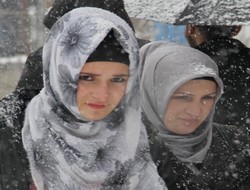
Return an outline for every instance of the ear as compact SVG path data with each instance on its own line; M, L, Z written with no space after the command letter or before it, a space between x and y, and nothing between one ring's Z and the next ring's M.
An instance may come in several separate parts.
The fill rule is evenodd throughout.
M186 27L186 35L189 36L193 35L195 32L195 26L190 24L187 24Z
M234 26L234 29L232 33L232 36L236 36L241 30L242 26L238 25L240 26Z

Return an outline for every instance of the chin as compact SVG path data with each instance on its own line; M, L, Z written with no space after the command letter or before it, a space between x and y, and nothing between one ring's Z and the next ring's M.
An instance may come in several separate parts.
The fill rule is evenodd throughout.
M190 129L184 128L186 129L181 129L177 131L175 131L176 134L183 135L187 135L193 133L196 129L197 128L193 129L188 128Z

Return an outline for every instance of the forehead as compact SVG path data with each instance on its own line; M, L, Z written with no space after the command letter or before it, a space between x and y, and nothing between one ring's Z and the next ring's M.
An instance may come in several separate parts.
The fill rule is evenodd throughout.
M176 90L176 92L182 92L196 94L203 94L215 92L217 88L217 86L216 82L209 80L201 79L197 79L199 80L191 80L185 83Z
M118 62L104 61L98 61L94 62L91 62L85 63L81 70L81 72L104 72L115 71L128 70L129 67L126 64Z

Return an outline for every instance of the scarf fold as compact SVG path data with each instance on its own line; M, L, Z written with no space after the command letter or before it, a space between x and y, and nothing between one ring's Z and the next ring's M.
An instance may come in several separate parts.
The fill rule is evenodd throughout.
M166 189L157 173L156 167L153 163L150 156L145 128L141 121L141 112L138 99L139 95L138 90L139 85L138 78L138 46L133 31L127 23L112 13L101 9L84 7L75 9L62 17L52 28L44 45L43 57L44 75L44 87L38 96L32 99L27 108L24 126L22 131L23 143L28 155L32 176L36 186L40 190L49 189L58 190L65 189L108 190L157 189ZM97 121L88 121L81 116L76 103L76 91L80 71L89 56L112 29L119 43L129 55L130 64L129 69L130 76L127 85L125 95L117 108L103 120Z

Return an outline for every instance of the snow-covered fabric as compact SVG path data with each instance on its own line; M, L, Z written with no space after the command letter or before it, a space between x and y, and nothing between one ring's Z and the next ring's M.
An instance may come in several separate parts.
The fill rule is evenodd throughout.
M190 168L190 164L187 165L186 163L181 161L173 155L163 143L163 142L153 144L151 140L155 137L150 138L151 150L155 151L152 155L154 160L157 161L158 171L166 183L166 184L169 189L207 190L249 190L250 184L250 140L244 132L234 126L217 124L213 123L213 133L212 142L205 159L202 164L193 164L193 166L197 168L194 170Z
M180 160L185 162L200 163L202 162L210 146L212 138L212 121L214 113L214 106L208 117L198 129L191 134L181 135L175 134L167 129L164 125L164 118L168 102L173 93L182 85L192 79L203 77L213 77L218 84L218 89L216 101L220 98L223 88L222 82L218 76L218 69L213 60L203 53L192 48L163 41L159 41L157 42L153 42L142 47L140 53L141 61L144 65L144 68L141 81L141 104L147 119L151 124L152 130L156 131L156 134L163 140L165 144Z
M30 101L32 97L38 93L36 90L29 90L19 89L21 90L16 90L6 96L0 100L0 164L0 190L11 189L20 189L24 190L29 189L29 174L28 160L24 149L22 143L21 135L21 131L23 124L25 110L26 104Z
M249 16L250 0L223 0L225 1L219 0L156 0L152 1L146 0L124 0L125 7L130 17L139 19L157 21L170 24L179 24L184 25L188 23L196 25L244 25L248 26L250 23L250 14Z
M246 134L250 135L249 111L250 109L250 95L249 91L250 87L250 48L247 48L243 43L238 40L227 37L216 37L212 39L204 41L204 42L193 48L195 48L210 56L214 60L218 66L219 70L219 75L223 82L224 86L224 92L222 97L216 105L216 109L214 117L214 122L223 124L234 125L242 129Z
M187 5L183 11L178 15L177 16L178 18L176 19L177 23L182 25L188 23L196 25L245 25L249 25L250 21L249 23L250 16L248 13L248 11L250 7L250 2L247 0L240 0L242 1L234 0L229 1L213 0L189 0L189 1Z
M124 189L129 190L136 189L140 190L165 189L149 154L145 128L141 121L141 111L138 99L139 95L138 90L139 84L138 79L139 55L137 42L133 31L124 20L112 13L101 9L85 7L75 9L62 17L52 28L45 43L43 50L44 87L38 96L32 100L27 109L24 127L22 133L24 146L27 152L30 163L31 173L38 190L50 189L57 190L67 189L108 190ZM129 55L130 62L129 69L130 76L128 80L125 94L121 102L115 110L102 120L98 121L88 121L82 117L77 107L76 94L78 78L81 69L90 55L111 30L124 49Z

